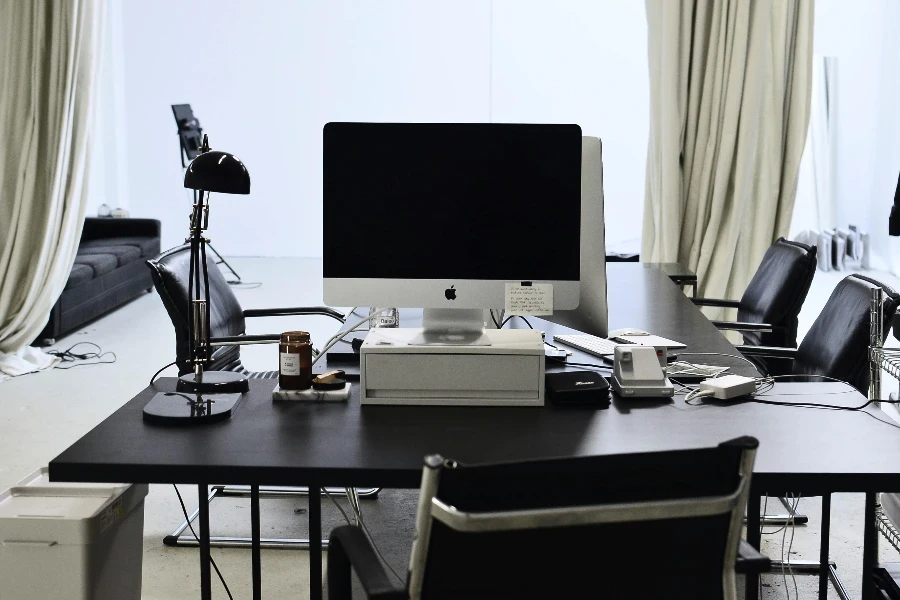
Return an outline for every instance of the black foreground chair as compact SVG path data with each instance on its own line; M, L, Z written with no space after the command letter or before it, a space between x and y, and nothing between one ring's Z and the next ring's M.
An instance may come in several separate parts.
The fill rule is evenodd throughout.
M766 252L756 272L739 301L702 298L692 299L695 304L702 306L711 306L737 309L737 321L712 321L721 330L733 330L742 332L744 345L797 348L798 315L806 298L816 271L816 248L803 244L779 238ZM790 362L777 357L759 356L748 356L764 374L781 375L790 373Z
M351 593L351 569L357 573L369 599L621 598L638 599L680 598L730 600L736 597L735 575L740 546L745 546L753 557L739 564L767 570L769 561L741 542L740 534L758 440L746 436L710 448L650 453L546 460L468 467L436 455L426 456L408 578L402 587L392 581L360 528L345 525L332 531L328 559L328 591L330 600L348 600ZM651 574L641 557L650 542L659 560L654 560Z
M244 310L219 269L212 260L208 258L210 321L210 337L215 348L212 355L213 361L209 370L238 371L251 378L277 379L278 371L251 372L243 367L240 357L240 344L279 343L281 334L246 335L245 319L256 317L315 315L327 316L343 323L343 314L329 307L305 307ZM183 245L164 252L146 263L150 270L153 284L163 303L175 329L176 345L176 364L180 375L193 371L189 362L189 335L188 320L189 300L188 285L190 269L190 246ZM168 546L197 546L193 536L181 536L199 513L197 509L171 534L163 539ZM208 498L209 502L218 497L246 497L250 495L250 486L235 486L213 485ZM307 488L260 486L260 498L286 497L309 494ZM308 539L261 539L262 548L308 548ZM211 537L211 545L217 547L251 547L251 537ZM329 493L354 495L360 498L376 498L380 488L349 490L341 488L327 488Z

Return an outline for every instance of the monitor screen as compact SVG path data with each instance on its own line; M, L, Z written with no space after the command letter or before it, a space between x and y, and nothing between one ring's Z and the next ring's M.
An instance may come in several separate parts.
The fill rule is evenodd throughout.
M578 281L580 260L581 168L581 130L578 125L329 123L324 128L323 163L324 278L400 279L461 279L510 281L539 280Z

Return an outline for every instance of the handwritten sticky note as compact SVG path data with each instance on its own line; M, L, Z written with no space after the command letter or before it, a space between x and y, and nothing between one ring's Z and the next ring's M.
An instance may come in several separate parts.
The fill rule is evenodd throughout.
M553 314L553 284L541 284L523 285L512 283L505 283L505 310L507 315L537 316Z

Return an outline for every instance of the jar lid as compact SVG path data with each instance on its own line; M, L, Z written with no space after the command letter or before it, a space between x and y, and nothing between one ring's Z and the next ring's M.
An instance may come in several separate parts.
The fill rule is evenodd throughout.
M294 331L290 332L285 332L281 334L281 343L306 343L310 341L310 333L303 331Z

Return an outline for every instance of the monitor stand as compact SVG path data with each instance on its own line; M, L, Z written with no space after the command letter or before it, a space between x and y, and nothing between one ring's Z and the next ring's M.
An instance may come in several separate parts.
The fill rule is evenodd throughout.
M410 341L408 345L419 346L435 345L446 346L490 346L491 342L484 330L484 311L480 309L461 309L425 308L423 314L423 326L421 332Z

